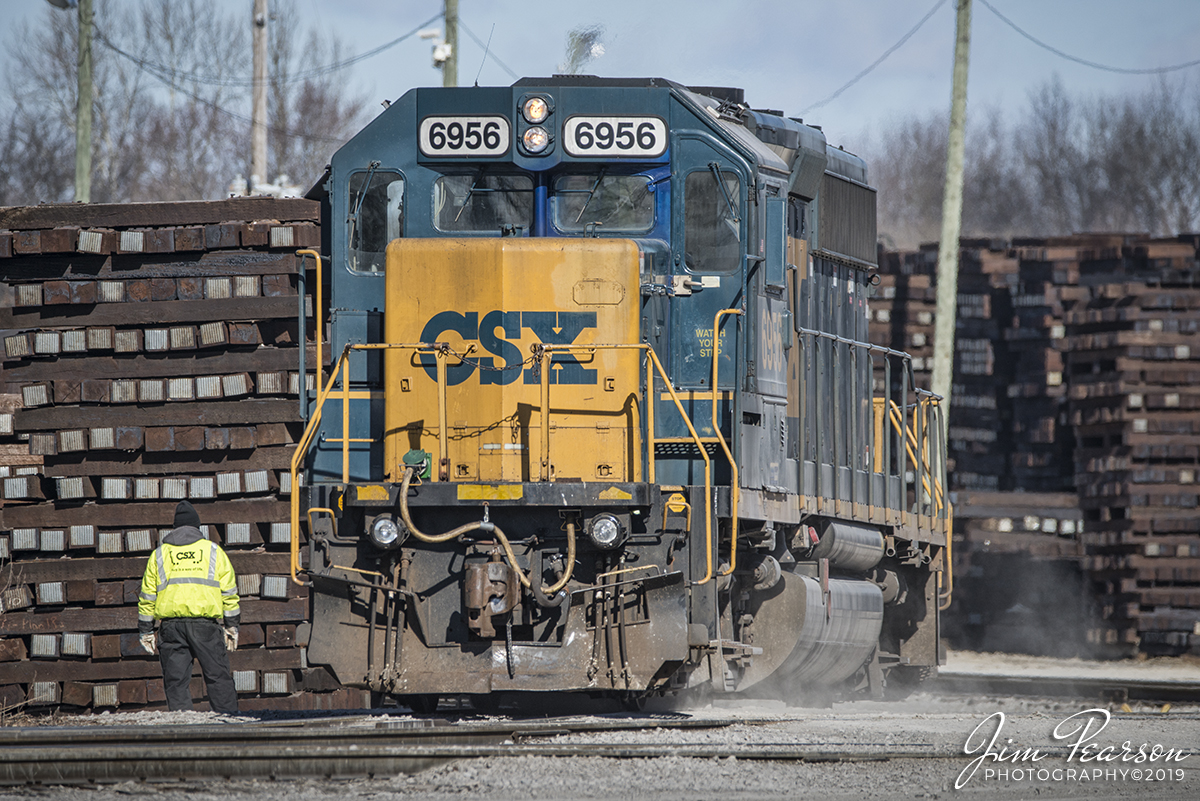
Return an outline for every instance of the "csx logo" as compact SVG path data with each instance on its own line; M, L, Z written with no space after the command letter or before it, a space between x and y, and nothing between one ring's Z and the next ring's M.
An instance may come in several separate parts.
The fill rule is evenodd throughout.
M467 380L479 365L479 384L512 384L523 372L525 384L539 384L539 378L534 369L520 370L524 355L512 340L521 340L523 329L528 329L543 343L549 345L573 344L583 330L596 328L596 312L511 312L495 310L488 312L480 319L478 312L461 313L449 310L434 315L425 326L420 337L421 342L435 342L443 339L445 333L454 332L467 341L478 341L481 347L493 356L470 360L447 368L447 384L456 385ZM571 354L554 354L549 383L586 385L598 383L596 369L585 369ZM425 354L420 361L427 374L436 381L436 363L433 356Z
M200 561L200 552L193 550L187 551L174 551L170 552L172 564L177 565L183 563L194 563Z

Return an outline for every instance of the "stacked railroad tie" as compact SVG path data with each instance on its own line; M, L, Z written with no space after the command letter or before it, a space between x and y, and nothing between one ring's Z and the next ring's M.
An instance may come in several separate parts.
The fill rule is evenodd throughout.
M964 240L960 252L953 381L949 416L948 457L953 463L951 488L991 491L1010 489L1008 467L1011 457L1011 440L1003 434L1011 426L1012 410L1007 398L1011 365L1001 333L1011 315L1011 289L1016 281L1018 264L1002 244L989 241Z
M0 706L19 704L101 708L154 704L164 700L158 661L139 649L136 631L137 591L145 561L168 529L176 502L186 498L196 506L209 536L226 547L238 575L243 621L239 650L230 656L243 707L334 704L347 699L292 696L306 686L306 591L289 580L289 461L301 429L298 394L314 377L299 375L299 248L319 246L318 205L310 201L255 198L203 203L61 206L0 209L0 353L6 403L0 422L5 451L0 539L3 614L0 622Z
M954 608L944 621L947 635L959 645L973 650L1030 652L1061 656L1075 656L1088 651L1085 633L1093 610L1080 564L1081 546L1077 536L1082 516L1075 493L1003 492L962 491L955 493L955 572L960 590ZM1041 613L1047 609L1056 610L1052 616Z
M1003 329L1010 370L1007 398L1011 414L1008 488L1019 491L1069 492L1074 490L1073 433L1066 416L1065 339L1064 314L1079 300L1078 262L1081 255L1111 246L1106 238L1090 237L1087 243L1074 236L1061 242L1054 240L1017 240L1011 249L1019 264L1016 283L1011 294L1011 324Z
M962 240L955 366L949 425L950 488L957 491L1074 492L1084 518L1081 530L1056 535L1078 541L1079 555L1098 615L1085 634L1098 654L1200 652L1200 521L1196 480L1200 467L1200 281L1197 257L1200 235L1157 240L1137 235L1089 235L1015 240L1010 244ZM917 384L927 386L934 317L936 246L914 252L881 254L881 281L871 302L871 341L913 353ZM956 516L956 536L966 570L980 541L1003 542L1005 537L974 537L963 518ZM1069 558L1026 549L1028 560Z
M953 384L949 422L948 456L951 462L950 489L1007 490L1008 443L999 435L1010 419L1007 400L1009 381L1005 371L1004 344L998 333L1008 316L1010 287L1015 281L1017 263L1003 248L988 241L963 241L958 292ZM873 343L904 351L912 356L914 383L923 390L931 387L936 306L936 245L928 245L915 252L882 254L880 282L870 302L871 320L869 331Z
M871 342L911 354L914 380L918 388L929 389L931 382L936 294L933 283L936 266L936 251L932 251L933 261L929 260L930 250L916 252L881 252L879 283L869 301L870 319L868 328Z
M1097 645L1116 652L1177 653L1186 650L1200 651L1200 517L1197 476L1200 465L1200 283L1195 236L1178 240L1134 240L1124 243L1118 258L1080 260L1080 281L1086 294L1066 316L1070 419L1076 434L1076 483L1085 517L1086 565L1103 606L1105 622L1090 633Z

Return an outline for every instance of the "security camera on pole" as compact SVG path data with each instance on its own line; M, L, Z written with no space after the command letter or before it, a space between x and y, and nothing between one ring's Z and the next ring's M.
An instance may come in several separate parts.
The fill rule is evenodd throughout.
M457 87L457 52L458 0L445 0L445 9L444 14L446 33L444 40L439 29L425 29L418 33L420 38L433 40L433 67L443 69L443 87Z

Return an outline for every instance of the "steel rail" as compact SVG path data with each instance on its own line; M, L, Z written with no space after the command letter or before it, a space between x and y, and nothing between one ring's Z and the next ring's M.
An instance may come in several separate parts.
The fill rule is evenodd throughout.
M67 749L55 746L25 746L0 750L0 784L63 784L128 781L209 779L374 777L414 773L459 759L532 756L643 759L664 757L708 759L723 758L763 761L834 762L872 762L905 759L948 759L961 755L957 750L933 747L902 747L868 744L836 747L779 743L729 745L618 743L530 744L506 742L447 744L405 743L373 743L269 742L201 745L77 745Z
M1082 676L1043 676L953 673L942 670L928 687L935 692L950 694L1091 698L1118 703L1128 700L1171 702L1200 702L1200 683L1183 681L1131 679Z
M563 718L534 721L452 724L432 719L385 720L372 726L346 725L346 719L322 719L317 726L308 721L188 726L111 726L0 728L0 785L110 782L136 780L287 778L392 775L415 772L456 759L507 753L515 740L604 732L720 728L733 722L677 717L651 717L590 720ZM362 723L363 716L354 716L349 723Z
M0 749L13 746L105 743L110 744L157 743L177 745L217 742L288 740L293 741L318 740L324 743L362 743L374 740L423 740L427 742L450 742L481 737L510 737L555 736L566 733L586 733L667 729L707 729L728 727L735 721L694 718L689 716L648 716L589 719L565 718L454 723L442 718L382 717L373 726L364 724L379 716L354 716L260 722L190 725L107 725L11 727L0 728ZM736 722L754 724L768 722L748 719Z

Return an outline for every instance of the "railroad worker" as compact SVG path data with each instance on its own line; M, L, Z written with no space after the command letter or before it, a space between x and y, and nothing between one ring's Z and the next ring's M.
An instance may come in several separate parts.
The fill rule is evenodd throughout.
M234 570L226 553L214 542L209 542L199 528L199 516L189 501L181 501L176 508L173 529L151 556L145 569L139 597L138 628L142 647L153 655L155 646L154 620L161 620L159 652L168 706L171 711L189 711L193 708L190 687L193 658L199 661L213 712L238 713L238 703L227 652L237 648L240 613Z

